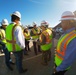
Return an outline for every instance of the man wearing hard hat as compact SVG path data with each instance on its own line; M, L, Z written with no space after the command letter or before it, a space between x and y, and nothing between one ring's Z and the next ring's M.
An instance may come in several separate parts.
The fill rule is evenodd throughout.
M20 12L16 11L12 13L11 18L12 23L9 24L6 29L6 38L7 44L6 45L9 52L13 52L14 56L15 54L16 61L16 65L19 72L19 73L23 73L27 71L27 69L23 69L22 64L23 55L23 51L25 47L25 40L23 34L22 29L19 25L19 22L21 18L21 16Z
M3 19L1 23L2 27L1 25L0 32L0 44L2 48L5 55L5 62L7 67L11 70L12 70L11 66L9 65L11 64L15 65L14 64L11 60L10 55L10 51L9 53L6 47L6 45L7 41L6 43L5 33L6 25L7 27L8 23L7 19Z
M39 38L40 42L40 46L42 51L42 64L44 65L48 65L48 59L50 62L51 56L51 50L50 52L52 45L52 33L48 28L47 30L46 24L47 26L47 22L46 21L42 21L41 24L42 33L41 34Z
M76 20L74 15L75 14L70 11L66 11L62 14L61 19L61 24L62 28L64 31L64 33L60 38L57 45L55 56L55 60L54 73L51 75L64 75L67 70L69 70L72 64L76 59L76 32L74 24Z
M37 56L38 52L42 52L40 51L40 47L41 46L37 45L37 42L39 35L36 22L33 22L33 27L30 33L33 40L34 51Z

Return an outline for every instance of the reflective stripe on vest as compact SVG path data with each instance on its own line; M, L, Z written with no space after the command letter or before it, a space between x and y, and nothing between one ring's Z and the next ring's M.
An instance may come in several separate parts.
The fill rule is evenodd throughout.
M14 30L16 26L17 25L14 25L12 31L12 40L7 40L6 38L6 41L12 44L13 50L14 52L16 50L15 46L16 42L14 39Z
M46 44L42 45L41 44L41 49L44 51L49 50L52 46L52 41L51 43L52 38L51 35L51 31L49 30L45 30L44 33L43 31L41 35L40 36L39 40L40 38L40 42L42 42L42 35L43 34L44 36L45 34L46 40Z
M76 38L76 31L74 29L73 31L68 34L67 34L59 39L58 43L57 50L55 57L55 62L58 67L62 62L63 59L64 61L64 57L65 55L66 49L69 43L75 38Z
M13 50L13 52L17 51L21 51L22 50L18 44L16 44L16 40L14 34L14 29L16 28L16 24L15 26L12 22L11 24L7 26L6 31L6 38L7 42L6 46L8 50L8 51L12 52ZM9 30L10 30L10 31L9 32Z
M75 32L76 34L76 32L72 31L72 32L66 35L66 37L64 37L64 39L60 41L59 45L60 44L61 45L57 47L57 54L55 54L63 60L63 56L64 57L67 46L71 40L75 38L76 36ZM58 54L59 54L59 55L58 56Z
M47 30L43 31L39 38L41 43L42 41L42 33L46 38L46 44L49 44L50 43L52 39L50 38L51 32L48 28Z

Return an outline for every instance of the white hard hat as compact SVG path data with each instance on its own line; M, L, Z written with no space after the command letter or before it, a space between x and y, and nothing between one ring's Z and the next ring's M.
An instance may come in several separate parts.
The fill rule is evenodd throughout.
M38 24L35 22L34 21L32 25L33 25L33 26Z
M62 14L61 19L62 20L75 20L75 16L74 13L73 13L70 11L66 11Z
M1 23L3 25L8 25L9 24L7 19L3 19Z
M25 27L25 29L28 29L28 27Z
M41 25L45 25L45 26L50 24L46 21L44 19L41 23Z
M72 12L74 13L76 19L76 11Z
M21 15L19 11L15 11L15 13L14 11L12 15L14 15L20 18L21 20Z

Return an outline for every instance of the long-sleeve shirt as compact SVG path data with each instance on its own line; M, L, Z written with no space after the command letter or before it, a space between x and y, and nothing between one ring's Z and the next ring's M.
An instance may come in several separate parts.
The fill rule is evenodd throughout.
M76 59L76 38L74 38L69 44L67 47L64 59L61 64L57 67L56 68L57 71L62 71L67 69L65 68L67 68L72 65L72 64ZM76 29L74 28L72 28L70 29L64 32L66 33L62 34L65 35L65 34L70 32Z
M16 39L16 43L21 47L19 48L23 49L25 48L25 40L22 30L23 29L19 26L18 26L15 28L14 35Z

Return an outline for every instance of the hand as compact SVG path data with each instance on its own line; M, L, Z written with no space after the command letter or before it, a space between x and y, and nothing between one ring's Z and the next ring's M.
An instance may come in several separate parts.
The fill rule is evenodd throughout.
M54 68L54 74L57 72L56 67L55 65Z
M31 40L34 38L30 37Z

